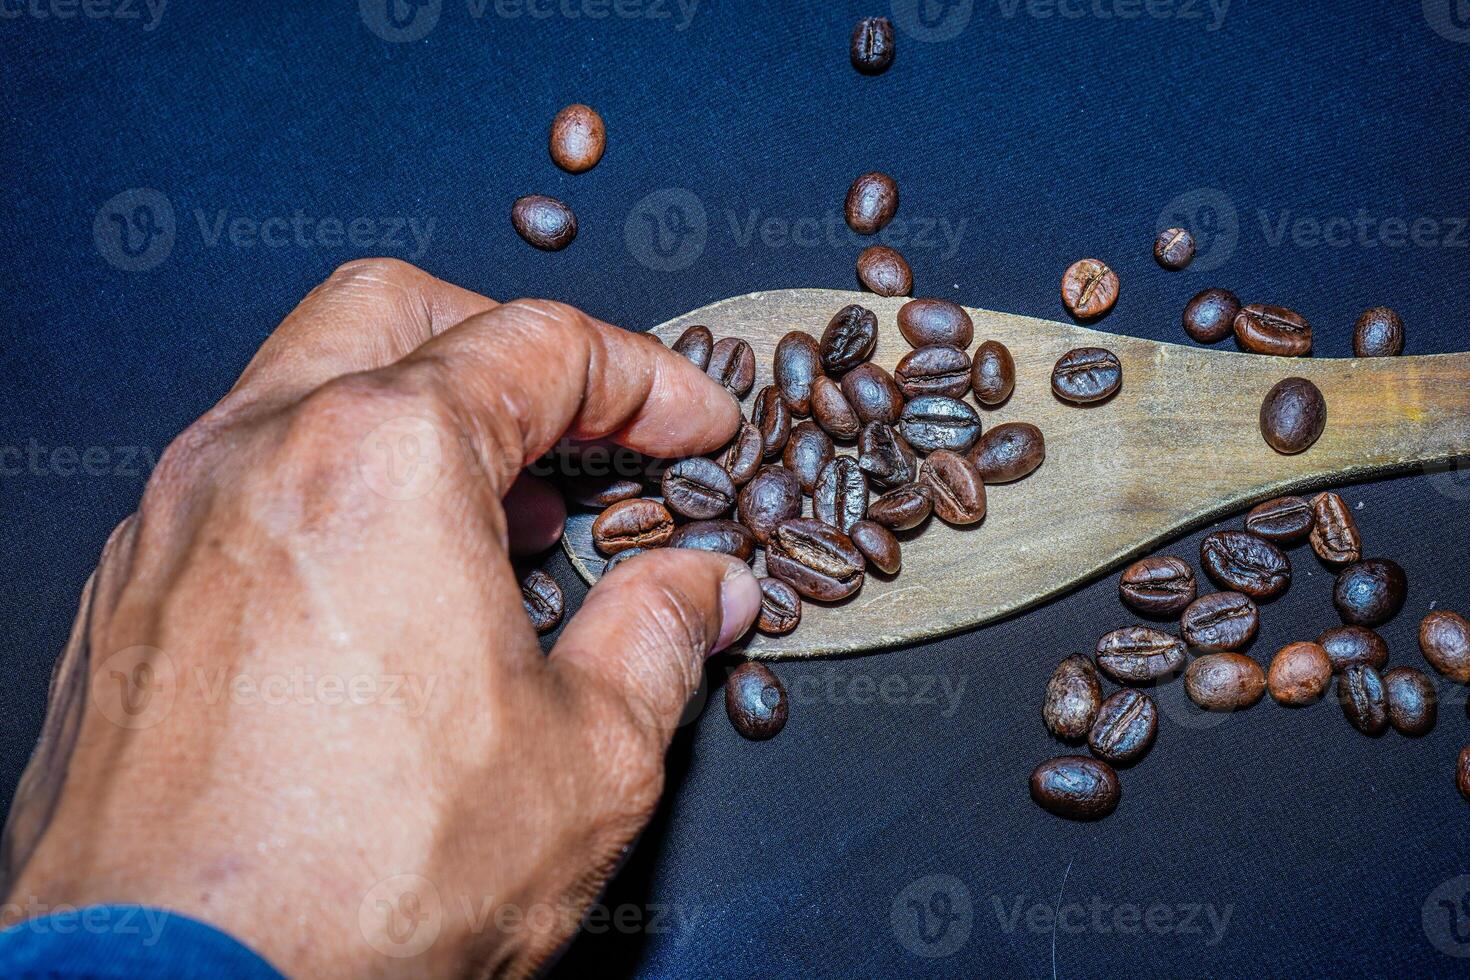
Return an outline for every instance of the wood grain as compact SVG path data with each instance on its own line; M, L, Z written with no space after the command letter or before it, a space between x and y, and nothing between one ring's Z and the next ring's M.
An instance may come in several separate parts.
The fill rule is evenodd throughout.
M891 580L870 575L859 594L834 606L808 603L801 627L787 638L750 637L745 653L752 658L800 658L882 649L955 632L1024 610L1099 576L1182 531L1281 493L1341 483L1470 455L1470 354L1370 359L1286 359L1152 342L1050 321L969 308L976 325L976 343L995 338L1009 346L1018 367L1015 395L999 409L980 411L986 428L1004 421L1030 421L1044 430L1047 454L1045 465L1024 481L990 487L988 517L977 527L958 530L933 519L904 546L904 570ZM737 297L687 313L653 331L670 342L691 324L704 323L716 334L745 337L757 353L757 389L771 381L774 347L793 328L819 335L835 311L858 301L879 315L880 337L874 361L890 370L909 348L895 326L902 300L834 290L782 290ZM1288 376L1307 377L1323 390L1330 418L1317 445L1297 456L1281 456L1265 445L1257 424L1261 399L1276 382ZM1117 353L1125 373L1121 392L1105 404L1080 409L1061 403L1050 392L1051 367L1063 353L1078 346L1103 346ZM604 561L590 543L590 515L572 515L563 543L581 575L593 582Z

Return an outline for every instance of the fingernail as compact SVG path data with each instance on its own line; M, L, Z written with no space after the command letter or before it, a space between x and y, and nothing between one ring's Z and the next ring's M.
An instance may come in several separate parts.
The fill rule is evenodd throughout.
M722 580L720 586L721 626L718 640L710 651L710 656L721 652L746 633L757 617L761 602L761 593L755 577L747 565L737 560Z

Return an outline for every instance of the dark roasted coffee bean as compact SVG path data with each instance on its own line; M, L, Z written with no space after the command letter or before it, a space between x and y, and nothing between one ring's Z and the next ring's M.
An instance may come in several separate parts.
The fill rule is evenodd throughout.
M985 407L995 407L1005 402L1013 392L1015 381L1015 368L1014 361L1007 347L998 341L989 340L982 343L977 349L973 359L971 373L971 387L978 402Z
M1248 596L1235 592L1218 592L1199 597L1184 610L1181 619L1181 632L1184 640L1194 647L1206 650L1238 650L1246 646L1254 637L1259 626L1259 614L1254 602Z
M1111 351L1101 348L1079 348L1069 352L1057 361L1052 374L1051 387L1055 396L1063 401L1078 405L1098 403L1112 397L1120 388L1122 381L1122 369L1119 359Z
M1153 250L1156 261L1164 268L1173 271L1178 271L1188 266L1195 256L1196 247L1194 237L1184 228L1170 228L1163 231L1157 236Z
M1303 706L1317 701L1327 691L1333 672L1332 663L1326 650L1317 643L1297 642L1282 648L1273 659L1268 672L1268 688L1275 701L1287 706Z
M846 222L853 231L861 235L873 235L883 230L895 216L900 204L899 188L892 177L882 172L870 172L859 176L850 187L846 198L844 211Z
M1201 566L1224 589L1243 593L1255 599L1272 598L1284 592L1291 582L1291 567L1288 557L1270 542L1243 531L1227 530L1213 533L1205 537L1201 546Z
M1033 801L1053 815L1072 820L1095 820L1104 818L1115 811L1121 798L1121 785L1115 771L1106 762L1083 756L1063 756L1043 762L1030 777L1030 793Z
M812 495L814 517L846 533L850 531L851 527L866 516L869 492L866 478L856 460L850 456L838 456L822 470Z
M592 533L594 545L604 554L611 555L634 547L645 548L659 547L667 543L674 530L673 517L662 503L652 499L641 498L621 501L611 506L596 518L593 524Z
M985 432L970 453L970 458L986 484L1008 483L1026 477L1041 465L1045 457L1044 439L1040 429L1030 423L1012 422L998 425Z
M710 519L727 512L734 506L737 491L727 472L718 463L702 457L692 457L680 461L665 471L661 483L665 506L677 515L694 520Z
M974 466L965 456L943 449L934 452L925 460L921 468L920 481L927 491L933 503L933 510L940 518L950 524L964 526L980 522L986 514L986 492L982 481Z
M904 406L900 420L900 431L912 447L923 453L930 453L940 449L961 453L967 451L981 435L981 422L975 409L963 401L941 396L924 396L911 401Z
M784 452L782 461L784 466L795 474L803 494L811 494L822 471L835 457L835 448L831 439L813 420L803 420L794 427Z
M1348 566L1339 573L1334 590L1334 602L1345 623L1369 627L1381 625L1397 614L1403 606L1407 593L1407 578L1401 566L1389 559L1369 559Z
M859 256L857 263L857 274L859 281L864 288L878 295L888 297L906 296L911 294L913 284L911 270L907 262L899 252L888 246L876 245L865 249Z
M1320 559L1331 564L1348 564L1361 560L1361 540L1356 523L1341 496L1334 492L1319 493L1312 501L1313 525L1309 539L1313 550Z
M868 520L862 520L853 524L848 532L853 543L873 567L887 575L896 575L901 567L901 547L892 532L884 526Z
M792 420L790 411L775 385L768 385L761 389L752 408L751 422L761 431L763 455L766 459L781 455L790 436Z
M1292 377L1277 383L1265 396L1259 414L1259 426L1264 439L1271 448L1280 453L1290 455L1302 452L1311 447L1321 435L1327 420L1327 406L1321 391L1309 380Z
M712 352L714 341L712 334L707 326L693 325L686 329L673 344L671 349L685 357L701 370L707 369Z
M1360 317L1355 326L1353 344L1355 357L1371 357L1394 356L1402 354L1405 338L1403 321L1395 311L1386 307L1376 307L1368 310Z
M861 588L864 580L865 558L847 536L828 524L809 518L795 518L779 524L766 543L767 566L770 574L792 585L803 597L819 601L836 601L852 595Z
M1249 304L1238 313L1233 323L1233 329L1238 343L1242 349L1259 354L1289 357L1306 356L1312 349L1312 331L1308 321L1290 309L1262 304Z
M913 484L892 490L871 501L868 510L868 519L896 531L912 529L923 523L929 516L932 510L932 498L930 490L926 486Z
M647 549L639 548L630 548L608 558L603 567L603 576L609 574L613 569L632 558L645 553Z
M606 144L606 131L604 121L596 111L586 105L574 104L561 109L553 119L549 139L549 153L556 165L571 173L583 173L593 168L602 158Z
M1372 736L1380 735L1387 730L1389 724L1388 709L1383 681L1376 668L1358 665L1344 669L1338 683L1339 699L1345 715L1350 723L1362 733Z
M1446 610L1435 610L1426 615L1421 622L1419 632L1419 644L1425 658L1436 671L1456 682L1463 684L1470 683L1470 622L1457 613Z
M638 480L609 475L600 477L582 476L567 479L563 484L567 498L582 507L602 509L620 501L642 496L644 485Z
M1389 650L1386 642L1376 631L1360 626L1343 626L1326 629L1319 637L1317 642L1327 652L1334 673L1339 673L1348 666L1359 665L1370 666L1381 669L1389 660Z
M798 416L808 416L811 411L811 389L813 381L823 373L819 346L816 339L803 331L792 331L784 336L778 344L774 356L774 381L790 412Z
M535 569L521 580L520 586L524 607L537 633L543 635L552 631L561 623L564 610L564 599L562 591L557 582L543 570Z
M738 498L738 515L741 522L750 529L761 544L766 544L771 533L778 524L802 513L802 492L797 477L790 470L778 465L764 466L741 491Z
M956 347L942 346L927 346L911 351L900 360L895 370L895 380L904 397L912 399L926 395L935 395L962 399L970 390L971 361L968 354Z
M733 520L720 519L692 522L679 527L669 539L668 548L705 551L729 555L749 563L753 560L757 542L754 535L745 525Z
M762 464L764 439L758 427L748 422L744 422L733 439L718 457L718 461L737 487L743 486L752 479Z
M738 733L750 740L765 740L773 737L781 731L788 719L789 707L786 691L780 681L767 666L754 662L744 662L731 673L725 686L725 705L729 719Z
M1152 745L1158 728L1158 709L1152 698L1146 694L1132 689L1125 689L1116 692L1103 702L1088 738L1089 747L1095 756L1115 765L1128 765L1140 759Z
M829 377L821 376L813 382L811 402L813 419L835 439L847 441L857 438L861 427L858 416L842 392L840 385Z
M901 334L912 347L945 346L967 349L973 339L973 321L964 308L948 300L933 298L919 298L905 303L898 312L897 323Z
M877 75L887 70L893 62L896 48L896 35L891 21L885 17L866 17L859 21L855 27L850 42L850 58L854 68L865 75Z
M1250 511L1245 520L1246 530L1258 537L1274 542L1288 544L1298 542L1305 538L1312 528L1314 519L1311 504L1305 499L1295 496L1285 496L1261 503Z
M879 486L889 488L905 485L917 480L918 460L912 449L897 430L891 426L880 422L871 422L865 426L859 438L858 449L858 463L862 470Z
M1186 307L1183 316L1183 328L1194 341L1212 345L1232 335L1234 320L1240 310L1239 300L1231 291L1218 288L1209 288L1196 295Z
M1397 667L1383 674L1382 678L1390 723L1395 730L1402 734L1415 737L1425 735L1433 729L1437 720L1437 699L1433 684L1423 672L1409 667Z
M1177 673L1184 665L1187 658L1187 647L1181 639L1170 634L1144 626L1132 626L1112 631L1101 638L1096 646L1096 657L1099 669L1111 679L1120 684L1141 684L1159 680Z
M750 392L755 377L755 360L753 351L746 340L738 338L723 338L714 344L707 370L708 374L740 399Z
M1456 786L1463 798L1470 801L1470 747L1466 747L1459 755L1456 766Z
M1197 597L1197 585L1194 573L1190 566L1181 559L1171 556L1160 556L1142 559L1125 569L1120 579L1120 596L1126 604L1145 615L1158 617L1178 615Z
M1076 741L1084 738L1091 729L1101 704L1101 687L1091 660L1075 653L1062 661L1048 681L1042 711L1043 719L1048 729L1055 737L1067 741Z
M1260 700L1266 687L1266 677L1260 666L1251 658L1235 653L1217 653L1200 657L1191 663L1185 674L1184 680L1186 693L1195 704L1209 711L1234 711L1250 707Z
M871 356L877 341L878 327L876 314L860 305L852 304L840 310L831 320L822 335L819 345L819 351L822 367L831 374L841 374L864 362Z
M888 371L868 361L855 367L843 375L841 385L845 397L856 413L861 423L866 424L871 422L892 423L897 421L904 405L904 396Z
M529 244L544 251L560 251L572 243L578 232L577 219L569 206L557 199L541 195L528 195L515 200L512 211L512 224L519 235Z
M1099 260L1089 258L1077 261L1065 271L1061 285L1061 294L1063 302L1070 314L1079 319L1088 320L1100 317L1109 311L1115 304L1120 290L1120 283L1116 273Z
M758 580L761 593L761 604L756 626L760 632L774 636L786 635L795 630L800 623L802 608L800 596L790 585L776 578L766 577Z

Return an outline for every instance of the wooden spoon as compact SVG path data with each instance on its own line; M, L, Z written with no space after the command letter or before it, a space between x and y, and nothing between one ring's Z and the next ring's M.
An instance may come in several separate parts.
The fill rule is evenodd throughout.
M1157 543L1218 516L1284 493L1355 480L1470 455L1470 354L1364 359L1287 359L1153 342L1037 319L971 308L976 343L995 338L1009 347L1018 369L1015 393L1001 408L981 410L983 425L1025 420L1042 428L1047 460L1034 474L1016 483L988 487L988 515L982 524L962 530L932 519L903 544L903 570L893 579L870 574L860 593L839 604L806 603L801 627L787 637L750 636L744 653L756 659L801 658L881 649L953 633L1035 606L1146 552ZM896 328L896 313L906 299L831 290L799 289L749 294L700 308L652 331L670 343L691 324L707 324L716 336L739 336L750 342L758 358L755 391L771 382L774 348L784 333L799 328L817 337L840 307L857 302L876 312L881 327L874 361L891 371L909 347ZM1303 454L1285 457L1268 448L1259 431L1260 402L1274 384L1290 375L1311 379L1325 395L1329 417L1321 440ZM1123 366L1122 390L1104 404L1080 409L1057 400L1049 389L1053 364L1067 351L1087 345L1115 351ZM605 559L591 546L591 514L572 515L563 542L576 568L590 582L600 575Z

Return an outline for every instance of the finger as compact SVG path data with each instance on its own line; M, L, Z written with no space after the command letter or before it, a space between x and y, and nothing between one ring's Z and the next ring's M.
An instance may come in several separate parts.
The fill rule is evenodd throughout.
M543 480L523 472L515 481L503 499L503 507L505 511L509 552L516 556L537 554L550 548L561 538L566 518L566 506L561 492Z

